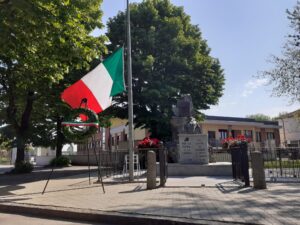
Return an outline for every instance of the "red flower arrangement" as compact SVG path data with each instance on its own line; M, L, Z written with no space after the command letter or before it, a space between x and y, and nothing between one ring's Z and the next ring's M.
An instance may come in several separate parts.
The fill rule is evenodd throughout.
M237 138L233 138L233 137L226 138L222 140L222 147L226 149L227 149L234 146L238 146L244 144L250 143L252 141L251 138L247 138L243 135L238 135Z
M142 140L143 141L138 142L138 148L159 148L160 140L159 140L155 138L151 138L147 137Z

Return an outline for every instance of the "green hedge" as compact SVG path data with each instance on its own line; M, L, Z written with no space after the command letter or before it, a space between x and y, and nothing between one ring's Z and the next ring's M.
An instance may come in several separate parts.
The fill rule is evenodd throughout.
M71 164L71 160L68 157L64 156L60 156L57 158L55 158L50 161L50 165L52 166L63 167L69 166Z
M12 173L18 174L23 173L28 173L32 172L33 168L34 168L33 164L32 164L28 162L20 161L22 162L15 163L15 167L12 171Z
M281 161L281 164L282 168L300 168L300 160L290 160L286 161ZM278 168L280 167L280 163L277 159L277 161L273 160L275 161L265 161L264 164L264 168Z

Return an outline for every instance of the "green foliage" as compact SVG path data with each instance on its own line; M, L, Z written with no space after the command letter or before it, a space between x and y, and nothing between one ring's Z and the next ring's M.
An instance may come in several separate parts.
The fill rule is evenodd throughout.
M65 167L70 165L71 164L71 160L68 157L64 156L59 156L59 157L52 159L50 163L51 166L61 167Z
M110 116L102 115L102 113L98 115L99 121L99 126L102 127L107 128L111 127L112 123L111 125L111 121L110 121L112 117Z
M289 160L287 161L282 161L281 164L280 163L279 161L265 161L264 164L264 168L276 168L280 167L280 166L280 164L282 169L283 168L299 168L300 166L300 160Z
M13 140L9 139L1 134L0 135L0 149L7 149L11 148L12 142L12 141Z
M205 40L202 39L200 29L196 26L191 24L189 16L184 12L183 8L172 5L169 0L144 0L143 2L131 4L132 50L133 88L134 109L135 117L134 122L136 127L145 127L150 128L153 136L163 140L170 137L170 119L172 116L172 105L175 105L178 98L186 94L191 94L194 104L195 110L208 109L210 104L216 104L222 95L224 80L223 71L218 60L210 56L210 50ZM111 42L110 49L114 50L119 46L126 44L125 37L125 12L119 12L118 15L110 19L108 23L108 31L107 35ZM116 103L114 108L108 109L120 118L126 118L127 114L127 94L114 97Z
M23 173L28 173L32 172L33 168L34 168L32 164L28 162L20 161L21 162L17 162L15 165L15 167L12 171L12 173L18 174Z
M298 120L300 120L300 109L297 110L289 113L290 112L280 112L274 119L278 120L279 119L290 118L294 118Z
M273 94L277 96L286 96L290 97L292 101L300 102L300 78L299 73L300 59L299 55L300 47L300 3L298 0L293 10L287 10L288 18L290 21L290 26L293 30L292 34L287 35L287 40L283 48L282 53L280 57L274 56L270 60L273 65L274 63L274 68L270 70L263 72L260 76L268 79L273 86Z
M2 2L0 10L0 106L1 124L11 124L18 141L18 152L24 152L24 144L32 142L37 144L50 145L55 141L55 131L57 119L61 114L60 109L56 109L61 91L78 77L72 76L76 72L89 70L91 61L106 52L105 42L106 36L94 37L89 34L95 29L103 26L101 21L102 13L99 9L103 0L91 0L87 1L77 0L72 1L64 0L53 0L9 1ZM19 154L17 160L23 160Z
M272 119L271 117L263 114L255 114L246 116L248 118L255 119L257 121L271 121Z

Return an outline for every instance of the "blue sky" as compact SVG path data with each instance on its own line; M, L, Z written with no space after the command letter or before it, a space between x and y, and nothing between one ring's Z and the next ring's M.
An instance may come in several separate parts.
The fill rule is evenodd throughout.
M244 117L251 114L262 113L271 116L276 116L280 112L289 112L300 108L300 103L291 104L288 98L271 97L272 86L266 84L266 80L255 77L259 72L273 67L267 62L272 54L279 56L287 34L291 31L287 17L286 9L292 9L297 0L232 0L170 0L173 4L184 7L186 13L191 16L192 24L198 24L201 30L203 38L207 40L208 45L211 49L211 55L219 59L225 73L226 83L223 97L220 100L218 105L212 106L210 110L203 111L206 115L233 116ZM104 13L103 20L105 24L107 19L116 15L118 11L126 9L126 0L103 0L102 9Z

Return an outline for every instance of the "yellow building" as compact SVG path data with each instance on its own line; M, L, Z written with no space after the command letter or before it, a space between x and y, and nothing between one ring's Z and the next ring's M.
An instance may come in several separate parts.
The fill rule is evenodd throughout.
M127 150L128 146L127 142L128 132L128 120L124 119L114 118L111 121L112 124L110 128L108 128L109 130L110 139L111 149L122 149ZM137 143L137 142L145 138L148 134L148 130L147 129L135 128L133 134L133 139L135 143L135 147Z

